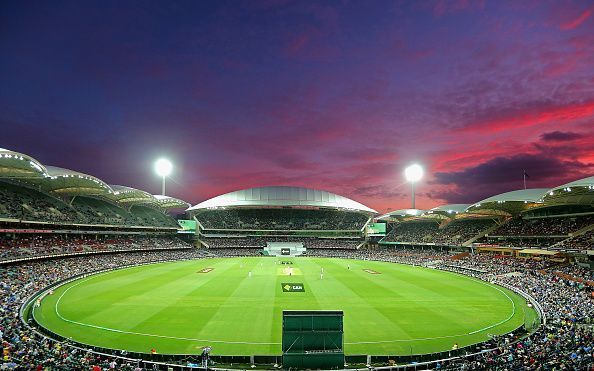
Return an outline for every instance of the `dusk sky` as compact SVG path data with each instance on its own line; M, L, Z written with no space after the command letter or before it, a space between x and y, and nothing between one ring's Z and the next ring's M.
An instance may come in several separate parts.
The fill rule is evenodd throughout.
M293 185L321 189L347 196L383 212L410 206L410 186L404 181L403 168L414 161L426 167L427 175L417 186L417 207L429 208L448 203L473 203L491 195L522 188L523 170L529 174L528 187L551 187L594 174L594 1L298 1L4 1L0 2L0 147L26 153L44 163L92 174L111 184L120 184L160 193L160 181L152 170L153 161L164 155L176 165L166 193L195 203L228 191L266 185Z

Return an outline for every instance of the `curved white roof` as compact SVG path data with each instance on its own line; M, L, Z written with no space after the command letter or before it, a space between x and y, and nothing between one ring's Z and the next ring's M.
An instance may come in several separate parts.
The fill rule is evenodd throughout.
M38 161L31 156L0 147L0 177L19 178L42 178L47 176L47 169Z
M480 201L470 206L469 208L477 206L481 204L496 202L500 203L505 202L539 202L544 194L547 192L547 189L541 188L532 189L518 190L504 193L496 195Z
M550 191L554 191L560 189L574 187L585 187L594 186L594 176L593 176L581 179L564 184L551 189Z
M400 217L417 216L421 216L424 212L425 214L425 210L417 209L400 209L398 210L390 211L390 212L380 216L378 219L395 218Z
M168 196L158 195L153 195L153 196L157 201L158 204L163 208L167 209L186 208L190 207L191 205L187 202L180 199Z
M436 212L455 213L462 213L471 205L467 204L448 204L446 205L442 205L428 210L428 212Z
M230 207L271 206L307 206L329 208L349 209L371 213L376 213L376 211L360 203L348 198L332 193L325 191L299 187L283 186L271 186L267 187L259 187L235 191L212 198L189 208L188 211L205 209L209 208Z

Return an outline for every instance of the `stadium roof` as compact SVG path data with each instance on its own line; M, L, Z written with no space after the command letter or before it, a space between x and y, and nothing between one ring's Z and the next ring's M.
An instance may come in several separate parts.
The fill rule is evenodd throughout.
M533 189L519 190L508 192L493 196L478 202L468 207L466 211L475 213L502 214L515 215L531 208L543 205L542 201L542 197L548 189L536 188L538 189Z
M189 203L180 199L167 196L159 195L153 195L153 196L156 200L157 204L162 208L167 210L172 209L179 209L183 208L185 209L191 206Z
M29 156L21 153L2 148L0 148L0 177L5 178L41 178L46 176L46 169L40 162Z
M569 204L594 205L594 176L589 177L578 180L559 186L550 190L543 195L543 200L546 204L550 205Z
M67 169L51 166L46 166L46 170L47 176L42 180L32 180L31 182L37 183L37 182L41 183L41 186L48 191L60 194L75 195L100 195L112 193L112 189L103 181L93 176Z
M423 215L425 212L425 210L415 209L400 209L398 210L392 211L381 216L377 218L380 219L385 220L396 219L400 219L408 217L415 217Z
M436 219L442 219L442 220L455 218L459 213L465 213L466 209L471 205L465 204L449 204L447 205L442 205L431 209L425 212L422 216L423 218Z
M346 197L325 191L306 188L285 186L270 186L268 187L260 187L240 190L224 194L207 200L189 208L188 211L194 211L203 209L229 207L252 207L265 206L294 207L298 206L327 208L348 209L375 214L376 211L364 205Z
M114 192L107 197L116 201L121 204L136 205L147 204L157 204L157 200L154 196L149 193L135 188L117 185L112 185L111 187Z

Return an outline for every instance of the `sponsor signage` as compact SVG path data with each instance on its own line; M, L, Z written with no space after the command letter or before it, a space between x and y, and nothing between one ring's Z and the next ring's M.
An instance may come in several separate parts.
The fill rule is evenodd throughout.
M304 285L303 283L281 283L281 285L283 292L305 292Z

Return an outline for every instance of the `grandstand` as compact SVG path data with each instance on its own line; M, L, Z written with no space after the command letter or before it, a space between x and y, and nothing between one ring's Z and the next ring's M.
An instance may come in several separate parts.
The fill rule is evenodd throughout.
M231 248L235 247L262 248L269 242L289 242L302 243L307 248L345 248L356 249L364 243L364 228L377 213L372 209L345 197L324 191L295 187L276 186L245 189L221 195L205 201L188 209L189 214L197 220L199 225L200 243L209 248Z
M516 254L528 248L543 249L566 252L588 251L593 249L592 230L594 230L594 176L549 189L535 189L519 190L496 195L469 205L445 205L429 210L398 210L377 218L388 222L390 229L386 237L381 240L379 244L398 244L428 246L452 246L478 249L496 253L499 249Z

